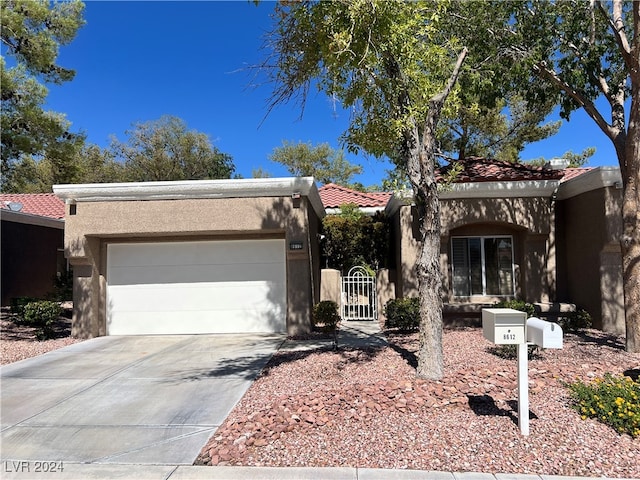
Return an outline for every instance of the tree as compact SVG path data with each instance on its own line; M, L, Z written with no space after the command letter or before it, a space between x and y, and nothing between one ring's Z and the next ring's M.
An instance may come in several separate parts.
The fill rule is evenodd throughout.
M314 146L309 143L300 142L296 143L284 141L282 146L275 148L269 159L284 165L293 176L312 176L322 184L334 183L347 186L351 184L353 176L362 173L362 166L354 165L347 161L342 150L332 149L329 144L325 143Z
M441 378L443 373L441 275L439 267L440 233L439 203L434 172L436 161L436 126L448 97L452 94L455 101L455 85L468 51L452 37L441 35L440 22L446 12L447 2L369 1L282 2L275 11L276 26L269 35L267 45L272 52L263 65L266 74L274 84L271 107L293 99L304 105L309 90L314 85L330 95L352 111L352 119L344 139L350 151L362 149L378 157L385 155L405 167L414 190L419 217L422 248L416 267L419 285L420 307L420 339L417 374L422 377Z
M84 22L82 16L85 4L77 0L66 2L52 3L45 0L22 1L6 0L0 3L0 38L8 54L15 58L17 65L11 68L7 67L4 57L0 57L1 109L0 115L2 152L1 156L2 190L16 190L11 180L14 164L25 156L37 157L47 155L55 166L57 173L64 176L66 167L65 158L84 142L84 135L71 133L70 126L64 115L44 110L43 106L48 92L46 88L39 80L57 84L72 80L76 72L56 65L59 47L70 43Z
M126 173L123 165L115 161L110 151L102 149L95 145L86 145L81 148L77 148L72 152L68 152L64 162L65 170L60 173L55 162L49 156L36 161L32 156L24 156L14 165L11 180L11 191L23 193L42 193L51 192L53 185L63 183L105 183L126 181Z
M548 92L550 88L561 93L560 116L568 120L575 109L582 108L613 144L621 170L623 191L621 248L626 319L626 350L632 352L640 352L640 232L640 1L626 2L622 0L563 1L553 2L536 0L530 1L495 3L485 9L497 18L504 18L498 12L509 11L508 20L494 25L493 31L497 41L502 41L505 57L528 68L529 75L524 75L517 87L527 92L528 96L541 95L540 90L530 88L533 82L542 81Z
M135 124L132 129L126 132L128 139L125 143L114 138L109 149L115 158L124 164L125 178L129 181L158 181L231 178L235 168L232 161L232 157L219 151L210 141L207 135L193 130L188 130L184 121L174 116L164 116L157 120Z
M510 95L505 99L499 99L494 106L484 106L476 99L471 101L469 92L463 92L460 98L467 99L458 109L454 117L442 122L439 131L440 150L445 155L462 159L472 156L492 158L505 161L516 162L520 160L520 154L526 144L542 140L556 134L560 127L562 121L550 122L541 125L554 106L550 101L547 105L529 105L519 94Z
M595 147L586 147L583 151L579 153L575 153L570 150L566 152L560 157L568 162L568 167L572 168L581 167L587 162L590 157L594 155L596 151ZM543 166L547 165L548 159L541 157L525 162L528 164L538 166Z
M389 223L383 214L379 212L372 216L367 216L354 204L345 204L340 207L341 212L336 215L328 215L323 218L323 232L325 237L322 243L324 260L324 264L331 268L341 270L345 275L354 265L367 266L373 270L386 267L388 262L388 250L390 239Z

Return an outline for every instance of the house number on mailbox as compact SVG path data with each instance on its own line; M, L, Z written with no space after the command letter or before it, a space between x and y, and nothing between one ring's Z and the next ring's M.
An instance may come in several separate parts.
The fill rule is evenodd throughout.
M503 335L503 340L509 341L509 340L513 341L516 340L516 335L512 333L506 333L504 334Z

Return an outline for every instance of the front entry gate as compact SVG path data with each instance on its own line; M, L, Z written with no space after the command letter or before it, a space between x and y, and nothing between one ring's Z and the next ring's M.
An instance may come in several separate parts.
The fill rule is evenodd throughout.
M342 320L366 320L368 321L377 320L377 309L376 278L368 273L366 269L360 266L357 266L350 269L347 275L342 280Z

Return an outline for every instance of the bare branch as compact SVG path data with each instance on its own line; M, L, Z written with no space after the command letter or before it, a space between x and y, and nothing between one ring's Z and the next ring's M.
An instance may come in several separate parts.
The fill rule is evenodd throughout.
M435 95L429 100L430 106L434 106L440 110L446 99L456 83L461 70L462 65L467 55L468 51L467 47L464 47L458 56L454 69L444 89L440 92Z
M534 66L534 72L541 77L550 81L562 90L566 94L579 104L596 123L601 130L613 141L616 137L617 129L612 126L606 121L592 101L588 99L586 95L571 86L562 79L555 71L548 68L543 61Z
M610 27L618 45L622 56L629 71L635 63L637 69L637 59L634 63L634 59L631 53L631 47L629 43L628 38L625 32L625 26L623 20L623 0L613 0L613 17L610 17L602 1L603 0L597 0L597 4L600 12L607 21ZM634 0L633 5L634 10L639 8L638 2Z

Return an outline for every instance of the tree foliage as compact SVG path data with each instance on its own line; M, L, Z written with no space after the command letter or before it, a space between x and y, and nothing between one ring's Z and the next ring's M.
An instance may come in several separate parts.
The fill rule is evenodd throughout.
M165 116L158 120L136 124L133 129L127 132L128 138L123 142L113 139L110 147L102 149L96 145L79 146L64 157L64 171L60 171L58 165L49 155L41 159L36 159L32 156L24 156L13 168L12 187L15 191L26 193L50 192L52 185L62 183L105 183L114 182L230 178L234 170L231 157L212 146L206 134L188 129L183 121L175 117Z
M352 111L351 123L343 138L349 150L355 152L362 149L378 157L385 155L405 167L415 192L420 221L422 251L416 267L419 285L421 321L418 376L440 378L443 372L442 345L442 321L441 276L439 268L439 206L435 179L436 125L449 97L456 99L455 85L468 50L461 45L454 36L444 35L440 27L449 2L441 1L406 2L398 0L381 1L375 0L347 1L336 0L320 2L281 2L276 8L274 30L269 34L267 45L271 52L263 66L274 86L271 106L293 100L303 105L311 88L318 88Z
M124 143L113 138L110 149L114 157L124 165L124 175L127 181L159 181L231 178L235 168L232 161L232 157L219 151L210 141L206 134L188 129L185 121L173 116L164 116L157 120L134 124L133 129L126 132L128 138Z
M526 74L514 79L513 86L524 92L527 99L542 99L551 92L559 93L560 115L569 121L572 112L579 108L583 109L613 144L621 171L623 187L623 231L620 244L622 254L627 351L640 351L640 215L640 3L620 0L602 1L567 0L552 2L540 0L514 2L492 2L483 9L494 18L493 29L494 41L510 63L526 67ZM474 12L464 22L476 23Z
M337 215L328 215L323 218L323 232L325 236L322 243L323 253L323 265L339 270L344 273L354 266L359 265L370 267L374 270L388 266L388 255L390 239L390 231L388 222L382 213L371 216L366 216L358 209L357 205L346 204L341 207L342 212Z
M326 142L315 146L309 143L300 142L296 143L284 141L282 146L276 148L268 158L285 166L290 173L295 176L313 176L319 182L323 184L334 183L346 186L351 185L353 176L362 173L362 166L352 164L346 159L343 151L331 148Z
M66 158L80 148L84 140L84 135L70 132L70 124L62 114L44 110L44 105L48 91L41 81L57 84L72 80L75 75L74 71L60 66L56 63L60 46L66 45L72 41L78 30L84 23L83 16L84 4L77 0L53 3L43 0L7 0L0 3L0 37L6 52L15 59L16 65L9 68L4 57L0 58L1 109L2 185L3 190L17 190L16 186L12 184L12 171L15 164L26 156L42 157L46 155L52 163L54 174L60 176L66 175Z
M439 128L439 144L441 152L447 156L462 159L473 156L498 159L503 161L516 162L520 160L520 154L527 144L542 140L556 134L560 127L561 121L542 123L555 105L529 105L520 95L512 95L504 99L498 99L495 106L483 106L477 101L466 100L457 110L455 116L442 122ZM460 96L465 99L471 95L467 91Z

